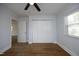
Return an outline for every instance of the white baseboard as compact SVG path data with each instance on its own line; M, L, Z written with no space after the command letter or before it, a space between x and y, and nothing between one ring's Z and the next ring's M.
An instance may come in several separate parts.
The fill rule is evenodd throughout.
M56 43L54 44L58 43L56 41L54 42L30 42L33 43Z
M2 54L6 51L11 48L11 46L7 46L9 47L5 47L2 51L1 49L0 54Z
M32 44L32 42L28 42L28 44Z
M26 43L26 41L18 41L18 43Z
M79 56L73 52L69 49L63 45L59 43L56 43L67 52L72 56Z
M3 54L3 52L0 52L0 54Z
M28 44L37 43L52 43L57 44L57 42L28 42Z

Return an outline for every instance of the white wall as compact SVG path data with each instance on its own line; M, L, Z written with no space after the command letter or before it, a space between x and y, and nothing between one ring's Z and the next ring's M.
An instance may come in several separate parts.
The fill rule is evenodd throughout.
M66 8L62 10L62 13L61 11L57 17L57 39L59 40L57 40L59 44L60 45L66 49L71 55L79 55L79 46L78 48L79 42L79 38L75 38L67 35L66 33L65 35L64 29L65 31L64 24L64 17L71 13L75 11L79 11L79 4L72 4L68 5L67 7L64 7Z
M7 7L1 4L0 5L0 53L1 53L10 48L11 46L11 19L13 16L12 17L13 13L7 8L5 8Z
M56 20L54 16L48 16L48 15L35 15L35 16L29 16L29 43L53 43L56 42ZM43 31L44 33L48 33L44 31L44 28L43 25L46 26L48 24L48 27L46 27L46 30L49 27L50 29L48 31L50 31L51 33L50 33L51 35L49 36L48 34L41 36ZM40 24L40 28L39 29L37 29L39 27ZM38 33L38 34L35 34L35 33ZM39 30L38 32L37 30ZM40 28L42 28L40 29ZM42 30L41 29L42 29ZM40 32L41 31L41 32ZM48 35L48 36L47 36Z
M17 23L18 21L18 42L27 42L28 41L27 36L27 23L28 17L24 16L25 17L19 17Z

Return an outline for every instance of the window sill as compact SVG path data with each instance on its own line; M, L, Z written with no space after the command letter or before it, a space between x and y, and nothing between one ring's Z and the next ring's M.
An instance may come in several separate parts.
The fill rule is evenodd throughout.
M65 35L70 37L79 39L79 37L77 36L69 35L67 34Z

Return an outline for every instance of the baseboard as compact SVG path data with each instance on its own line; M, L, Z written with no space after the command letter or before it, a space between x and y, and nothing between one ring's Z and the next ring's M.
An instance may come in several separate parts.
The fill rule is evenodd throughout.
M28 41L18 41L18 43L26 43Z
M56 41L54 42L28 42L31 43L58 43Z
M28 42L28 44L32 44L32 42Z
M69 49L63 45L59 43L56 43L67 52L72 56L79 56L73 52Z
M57 44L57 42L28 42L28 44L37 43L52 43Z
M0 52L0 54L3 54L3 52Z
M9 47L5 47L2 51L1 49L0 54L2 54L6 51L11 48L11 46L7 46Z

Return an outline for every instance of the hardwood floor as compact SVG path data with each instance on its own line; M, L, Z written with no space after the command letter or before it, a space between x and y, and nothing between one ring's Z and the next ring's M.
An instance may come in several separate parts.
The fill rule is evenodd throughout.
M16 43L18 44L14 44L11 49L10 49L3 54L1 55L4 56L70 56L70 55L56 44L49 43L45 44L47 43L42 44L44 43L40 44L40 43L31 44L23 43Z

